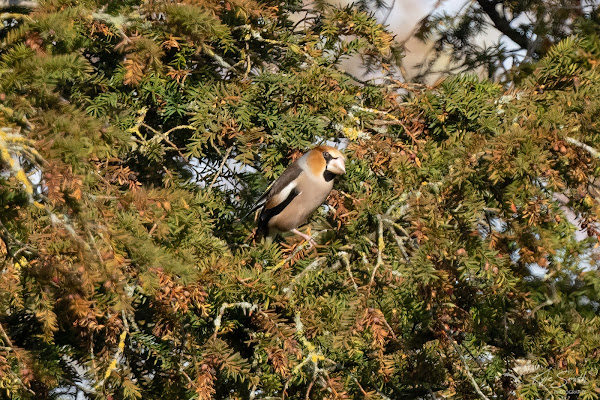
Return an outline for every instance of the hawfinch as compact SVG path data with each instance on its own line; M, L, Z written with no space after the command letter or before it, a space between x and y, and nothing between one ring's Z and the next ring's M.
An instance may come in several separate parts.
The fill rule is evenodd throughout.
M344 157L338 149L328 146L319 146L314 148L290 165L263 195L259 199L251 211L252 212L262 207L258 222L258 235L270 236L278 232L291 232L300 236L314 245L316 244L311 236L299 232L297 228L307 222L309 217L326 199L333 187L333 179L338 175L345 174L345 164Z

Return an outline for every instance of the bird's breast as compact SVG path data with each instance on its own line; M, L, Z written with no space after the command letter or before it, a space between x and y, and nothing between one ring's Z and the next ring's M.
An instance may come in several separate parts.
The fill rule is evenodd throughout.
M333 181L327 182L323 179L319 180L313 179L309 177L301 177L298 182L296 189L299 193L282 212L272 218L269 222L269 227L285 232L296 228L306 223L311 214L324 202L331 191L333 187Z

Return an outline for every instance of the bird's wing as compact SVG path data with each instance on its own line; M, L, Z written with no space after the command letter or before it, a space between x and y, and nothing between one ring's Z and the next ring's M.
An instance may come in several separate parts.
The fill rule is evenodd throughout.
M303 173L302 168L296 163L292 163L270 187L257 201L254 207L249 212L247 215L249 215L258 209L264 206L267 208L271 208L275 207L286 200L286 199L295 187L297 178Z

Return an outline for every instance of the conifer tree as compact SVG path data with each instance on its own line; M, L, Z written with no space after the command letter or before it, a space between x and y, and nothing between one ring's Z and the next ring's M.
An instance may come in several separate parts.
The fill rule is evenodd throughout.
M47 0L34 9L4 13L0 59L0 393L6 398L174 399L469 398L528 399L562 397L574 389L584 398L598 398L599 303L598 240L600 153L600 39L594 34L570 38L552 47L531 73L524 71L511 89L468 75L450 78L433 88L394 80L399 54L391 34L361 8L262 0L124 2ZM290 162L315 144L329 140L346 149L347 173L310 223L319 245L313 250L293 236L271 243L253 240L253 221L242 219L254 201ZM385 86L363 82L339 69L340 60L353 56L387 75Z
M432 45L419 69L414 79L424 78L435 72L440 73L446 63L447 70L441 74L458 73L475 69L486 72L490 78L508 81L515 79L514 69L517 65L529 69L532 60L536 61L548 53L552 46L573 34L588 35L597 29L600 9L598 1L546 0L507 1L501 0L477 0L454 3L446 10L439 1L433 11L420 21L415 32L417 37ZM440 61L448 58L448 63Z

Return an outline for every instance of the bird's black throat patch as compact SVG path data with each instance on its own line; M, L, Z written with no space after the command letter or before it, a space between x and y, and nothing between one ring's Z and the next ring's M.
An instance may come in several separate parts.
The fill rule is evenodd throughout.
M326 182L328 182L334 179L336 175L332 172L328 170L325 170L323 174L323 178L324 178Z

